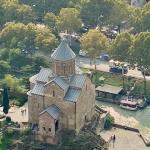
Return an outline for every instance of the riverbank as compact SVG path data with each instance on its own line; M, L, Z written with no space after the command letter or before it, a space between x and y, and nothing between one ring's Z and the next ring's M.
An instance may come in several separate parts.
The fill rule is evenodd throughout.
M118 124L128 126L133 128L137 128L140 132L146 141L150 141L150 116L149 118L150 111L150 107L148 107L142 110L137 110L139 111L134 112L127 110L122 109L117 105L104 102L97 101L97 105L107 111L111 113L110 114L115 118L115 123Z
M112 130L106 131L105 130L101 132L101 134L102 138L106 140L107 142L108 140L109 146L109 150L149 150L149 147L146 147L144 143L140 137L138 133L127 130L115 128L110 129ZM113 135L115 135L116 139L114 143L112 142L114 141L110 141L110 137Z

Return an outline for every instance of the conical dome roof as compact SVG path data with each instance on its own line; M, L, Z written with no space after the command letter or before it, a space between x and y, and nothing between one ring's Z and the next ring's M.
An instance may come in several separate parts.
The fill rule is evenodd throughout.
M55 60L64 61L70 60L75 58L77 56L75 54L72 50L68 45L65 40L63 40L55 51L52 53L51 58Z

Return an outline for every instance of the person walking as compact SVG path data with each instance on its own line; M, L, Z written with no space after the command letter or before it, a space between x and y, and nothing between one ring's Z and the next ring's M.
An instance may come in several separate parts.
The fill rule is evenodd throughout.
M114 148L115 139L116 141L116 136L114 134L113 139L113 146Z

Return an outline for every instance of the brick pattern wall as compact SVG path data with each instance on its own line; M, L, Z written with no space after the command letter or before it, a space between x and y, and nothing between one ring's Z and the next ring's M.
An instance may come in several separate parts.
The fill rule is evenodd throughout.
M53 64L53 72L58 75L62 76L66 76L71 75L75 73L75 60L70 60L68 61L63 61L65 62L59 61L54 61Z

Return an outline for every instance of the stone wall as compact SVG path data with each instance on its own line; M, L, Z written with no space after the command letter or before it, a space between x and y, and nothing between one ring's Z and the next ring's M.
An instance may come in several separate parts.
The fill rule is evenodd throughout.
M53 72L58 75L62 76L66 76L70 75L75 74L75 60L70 60L68 61L63 61L65 62L59 61L54 61L53 64Z
M38 121L39 113L44 110L44 105L43 101L44 97L39 95L35 95L33 94L30 96L28 96L28 107L29 121L31 123L38 123Z
M75 129L75 103L66 101L62 98L64 97L64 92L58 85L53 83L54 82L52 82L48 84L45 90L46 97L45 95L44 100L44 107L46 108L53 104L54 104L61 110L62 114L61 118L60 119L60 123L63 128ZM52 94L54 91L55 95Z
M54 136L55 134L55 120L46 112L45 112L39 116L39 131L41 135L50 136Z
M83 126L84 126L85 122L86 121L90 121L93 115L94 115L95 109L95 88L93 84L91 84L91 82L89 78L87 78L83 88L82 90L82 94L81 94L79 99L76 104L76 132L78 133Z

